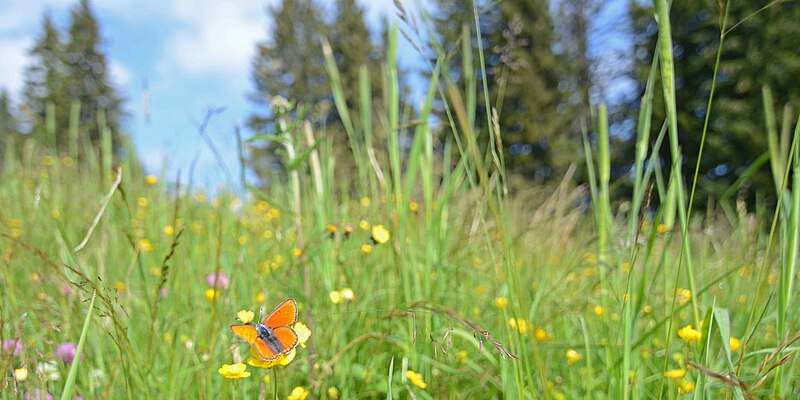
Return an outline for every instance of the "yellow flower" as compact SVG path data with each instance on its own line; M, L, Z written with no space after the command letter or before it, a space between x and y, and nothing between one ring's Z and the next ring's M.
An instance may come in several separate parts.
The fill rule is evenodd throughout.
M679 381L678 393L680 394L684 394L692 392L695 388L694 383L690 380L684 378Z
M219 291L213 288L209 288L204 292L205 298L209 301L214 301L218 299L219 299L220 293Z
M604 310L602 306L603 305L596 305L593 309L594 313L599 317L602 318L604 314Z
M201 193L200 193L195 196L195 201L198 203L202 203L206 202L207 199L205 194Z
M355 299L354 291L350 288L345 288L340 291L341 294L344 300L344 301L351 302Z
M66 157L62 157L62 164L66 167L70 167L74 164L74 160L70 157L68 156L64 156Z
M289 353L278 356L277 358L271 361L264 360L253 345L250 349L251 356L245 361L250 365L254 367L263 368L271 368L275 366L286 366L292 362L296 355L296 349L292 349Z
M262 303L266 300L266 296L265 293L261 292L258 292L254 298L254 299L256 303Z
M510 318L508 322L510 328L515 330L517 327L517 322L515 318Z
M298 321L292 326L293 330L297 333L298 339L298 344L301 348L305 348L307 340L311 337L311 332L307 325L302 322Z
M468 353L464 350L462 350L457 353L457 358L460 364L464 365L466 362L468 358Z
M340 291L336 290L329 292L329 297L332 303L335 304L341 304L344 300L342 295Z
M153 246L151 242L147 239L141 239L139 242L140 247L142 251L147 252L152 252L154 247Z
M299 258L303 253L302 249L298 248L294 248L292 251L293 256L297 258Z
M365 244L361 246L361 253L367 255L365 254L370 254L372 251L372 246L368 244Z
M391 236L389 231L383 224L373 225L371 232L372 234L372 239L378 244L384 244L388 242Z
M534 335L537 340L541 341L546 339L547 337L547 333L544 329L540 328L536 328Z
M666 224L665 224L662 223L657 225L657 232L661 234L666 233L668 230L668 228Z
M43 165L47 166L51 166L53 164L53 160L52 156L47 155L45 156L44 156L42 161Z
M298 386L293 389L291 393L287 398L287 400L304 400L308 397L309 393L309 391L304 388L300 386Z
M218 369L218 373L224 377L228 379L237 379L249 377L251 374L250 372L246 372L246 365L242 363L235 364L223 364L221 368Z
M339 390L334 386L332 386L328 388L327 391L328 398L335 400L339 398Z
M369 197L368 197L365 196L360 199L360 203L362 207L369 207L371 203L371 201Z
M237 313L237 317L242 323L246 324L250 322L254 319L254 314L252 311L246 310L241 310Z
M496 297L495 299L495 303L496 307L501 309L506 307L509 303L509 301L507 298L503 297Z
M741 348L741 343L739 339L734 337L730 337L730 342L729 340L731 351L734 352Z
M680 306L686 305L691 299L692 297L692 292L688 289L683 288L679 288L677 292L677 299Z
M155 176L153 175L147 175L145 178L145 183L149 186L153 186L157 184L158 180L159 179Z
M676 380L677 380L684 377L686 372L684 369L672 369L674 370L669 370L665 372L664 371L664 376L669 379Z
M139 197L137 200L137 205L142 208L144 208L148 206L148 199L144 197Z
M680 338L688 342L698 341L702 338L702 333L691 326L693 325L688 325L678 330L678 334Z
M61 214L59 210L55 209L54 208L51 212L51 217L54 219L59 220L61 216Z
M573 365L579 361L583 357L577 351L573 349L569 349L566 353L566 357L569 364L569 365Z
M123 282L119 281L117 281L114 286L118 293L124 293L126 288L125 284Z
M22 382L26 380L28 376L28 372L27 368L22 367L14 370L14 375L15 379L19 382Z
M414 212L418 212L419 208L419 204L415 201L411 201L409 204L409 207L410 211Z
M171 225L168 225L164 226L163 230L162 230L164 234L168 236L172 236L174 233L174 229Z
M363 220L363 219L359 221L359 228L363 230L367 230L370 228L370 224L365 220Z
M420 373L417 373L411 370L407 370L406 372L406 376L411 382L413 384L418 387L422 389L426 389L427 385L422 376Z
M270 221L274 219L279 218L281 214L279 209L273 208L272 208L267 211L266 216L267 221Z

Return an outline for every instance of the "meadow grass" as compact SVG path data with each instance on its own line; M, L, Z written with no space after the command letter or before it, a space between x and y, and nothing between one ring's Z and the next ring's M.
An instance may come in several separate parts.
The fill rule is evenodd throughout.
M673 67L666 1L657 1L660 50L652 67L638 120L632 199L611 199L608 125L605 106L599 106L591 130L583 133L589 185L574 186L571 170L560 183L534 188L518 185L506 174L497 119L476 127L477 97L487 95L485 68L465 74L465 90L447 79L444 53L433 66L425 102L414 115L402 110L396 63L398 29L389 30L384 98L373 104L367 70L362 68L360 115L351 115L329 47L324 46L335 104L351 149L359 180L353 185L338 174L333 150L290 103L274 102L277 135L269 137L282 149L286 171L268 187L237 194L223 189L213 194L164 174L145 177L132 158L114 162L107 128L98 149L78 142L76 123L69 128L68 150L26 142L21 153L7 153L0 187L0 274L5 285L0 307L4 399L45 392L88 398L302 398L306 390L315 398L694 398L796 397L797 391L795 292L800 184L791 178L800 166L792 120L785 115L779 130L768 88L764 91L770 165L775 178L777 205L772 211L759 206L754 213L736 198L714 204L699 214L691 215L697 173L688 183L677 168L662 170L656 156L662 143L671 147L672 165L680 165L673 83ZM268 369L248 366L249 377L229 380L217 371L224 364L245 363L249 346L230 332L240 310L268 312L288 296L296 299L311 336L289 364ZM431 114L438 100L454 135L438 138L432 133ZM667 121L652 121L653 96L666 98ZM67 360L55 349L65 341L77 344L75 359ZM472 66L473 54L465 34L463 62ZM478 64L484 66L482 44L477 41ZM57 127L51 125L45 135L54 139ZM486 96L485 115L495 116Z

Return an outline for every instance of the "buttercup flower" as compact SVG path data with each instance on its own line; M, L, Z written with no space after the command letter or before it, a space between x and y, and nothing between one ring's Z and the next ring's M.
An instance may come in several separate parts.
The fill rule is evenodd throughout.
M252 311L246 310L240 310L237 314L237 319L243 323L246 324L250 322L254 319L254 314Z
M153 175L149 175L145 177L145 183L149 186L153 186L157 184L158 180L159 179L155 176Z
M335 304L341 304L344 300L342 295L340 291L336 290L329 292L329 297L332 303Z
M77 349L75 344L71 342L67 342L59 345L55 352L55 357L59 360L68 365L72 363L76 357L76 353Z
M566 353L566 357L569 364L569 365L573 365L579 361L583 357L577 351L573 349L569 349Z
M376 244L383 244L387 243L390 239L391 235L388 229L382 224L372 226L372 231L371 229L372 238Z
M406 372L406 376L411 383L418 387L422 389L426 389L427 385L423 378L421 374L413 371L414 370L407 370Z
M674 370L669 370L663 373L666 378L676 380L684 377L686 372L684 369L672 369Z
M692 297L692 293L689 289L681 288L677 290L677 299L678 303L682 306L687 304L691 299Z
M293 389L291 393L287 398L287 400L304 400L308 397L309 393L309 391L302 387L298 386Z
M309 328L302 322L298 321L292 327L298 336L298 344L301 348L305 348L307 340L311 337L311 332Z
M281 355L274 360L270 361L264 360L258 352L255 346L251 346L250 351L251 356L245 361L250 365L254 367L263 368L271 368L275 366L284 366L288 365L292 362L296 355L296 349L292 349L288 354Z
M604 314L604 310L602 306L603 305L596 305L593 309L594 313L599 317L602 318Z
M368 244L365 244L361 246L361 253L364 254L370 254L372 251L372 246Z
M246 365L242 363L238 363L236 364L223 364L221 368L218 369L218 373L224 377L228 379L237 379L249 377L251 373L246 371Z
M208 301L214 301L218 299L220 295L219 291L213 288L208 288L204 293L205 296Z
M740 340L734 337L730 337L730 342L729 340L731 351L734 352L741 348L741 344Z
M687 342L692 342L700 340L702 336L701 332L693 328L692 325L688 325L678 330L679 337Z
M679 381L678 393L680 394L684 394L692 392L695 388L695 387L694 383L690 380L685 378Z
M496 297L495 300L495 304L497 308L504 308L509 304L509 300L507 298L503 297Z
M26 380L28 376L28 372L27 368L22 367L14 370L14 375L15 379L19 382L22 382Z
M223 271L218 273L212 273L207 276L207 282L210 287L215 287L219 289L227 289L229 285L229 279Z

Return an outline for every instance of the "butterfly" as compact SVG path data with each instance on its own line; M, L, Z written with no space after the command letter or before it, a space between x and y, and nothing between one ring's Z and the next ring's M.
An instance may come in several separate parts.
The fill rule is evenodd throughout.
M297 303L292 297L283 302L264 319L263 324L250 325L252 324L231 325L230 329L238 336L255 346L261 357L267 361L274 361L280 356L290 353L298 344L298 335L290 326L297 322L298 314Z

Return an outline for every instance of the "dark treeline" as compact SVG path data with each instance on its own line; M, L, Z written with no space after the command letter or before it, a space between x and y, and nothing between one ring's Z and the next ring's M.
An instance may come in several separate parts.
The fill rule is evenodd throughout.
M18 106L12 105L6 92L0 96L0 145L11 149L21 146L24 139L34 140L58 153L79 158L87 149L86 144L100 145L101 137L108 132L113 149L118 153L122 149L125 138L122 134L124 114L121 97L112 84L109 75L107 58L103 51L99 25L88 0L81 0L70 10L70 21L66 31L58 30L49 14L42 17L41 31L29 53L30 60L24 74L24 85Z
M473 123L479 137L487 138L490 115L486 115L474 9L477 10L490 107L497 113L508 172L525 185L560 180L571 164L584 171L581 131L586 129L592 138L594 107L601 102L610 102L614 177L621 192L627 188L633 156L636 114L656 43L657 26L649 3L635 0L613 3L627 7L627 17L615 22L603 17L607 3L599 0L503 0L432 0L420 17L401 26L430 66L443 56L441 79L465 93L478 93ZM774 3L763 1L731 3L722 53L699 178L699 205L730 192L734 183L737 195L752 199L756 193L774 193L774 183L764 156L767 150L762 91L765 86L771 89L779 122L795 114L800 100L800 87L795 82L800 73L800 7L796 1ZM381 32L370 33L361 1L341 0L323 5L314 0L284 0L266 9L271 21L266 41L258 44L252 64L253 89L248 95L257 110L248 119L248 127L256 134L275 132L270 103L278 96L297 102L296 111L307 107L306 117L336 157L340 174L353 173L348 141L334 104L322 49L324 40L329 42L341 77L343 90L351 115L360 115L358 76L362 68L367 71L374 115L380 116L387 82L384 72L387 20ZM93 143L99 139L97 118L102 109L116 147L121 143L123 114L120 97L109 81L99 28L87 0L82 0L72 8L70 26L63 33L54 26L49 16L43 17L41 32L31 51L20 105L12 105L7 92L0 93L0 134L5 138L25 136L54 142L59 151L71 151L68 127L77 123L80 134ZM726 3L712 0L674 2L671 10L677 75L678 117L684 176L692 177L699 147ZM280 164L270 144L250 146L249 165L265 182ZM650 137L656 138L664 120L663 103L658 92ZM436 121L440 140L451 133L443 103L438 103ZM400 72L404 85L411 85L413 72L429 77L431 69ZM377 116L373 133L378 144L387 135ZM668 146L662 146L658 165L669 169ZM415 105L408 104L400 112L412 123ZM626 43L622 51L604 42L613 37ZM0 140L0 147L19 141ZM585 176L579 172L574 178L581 182Z

